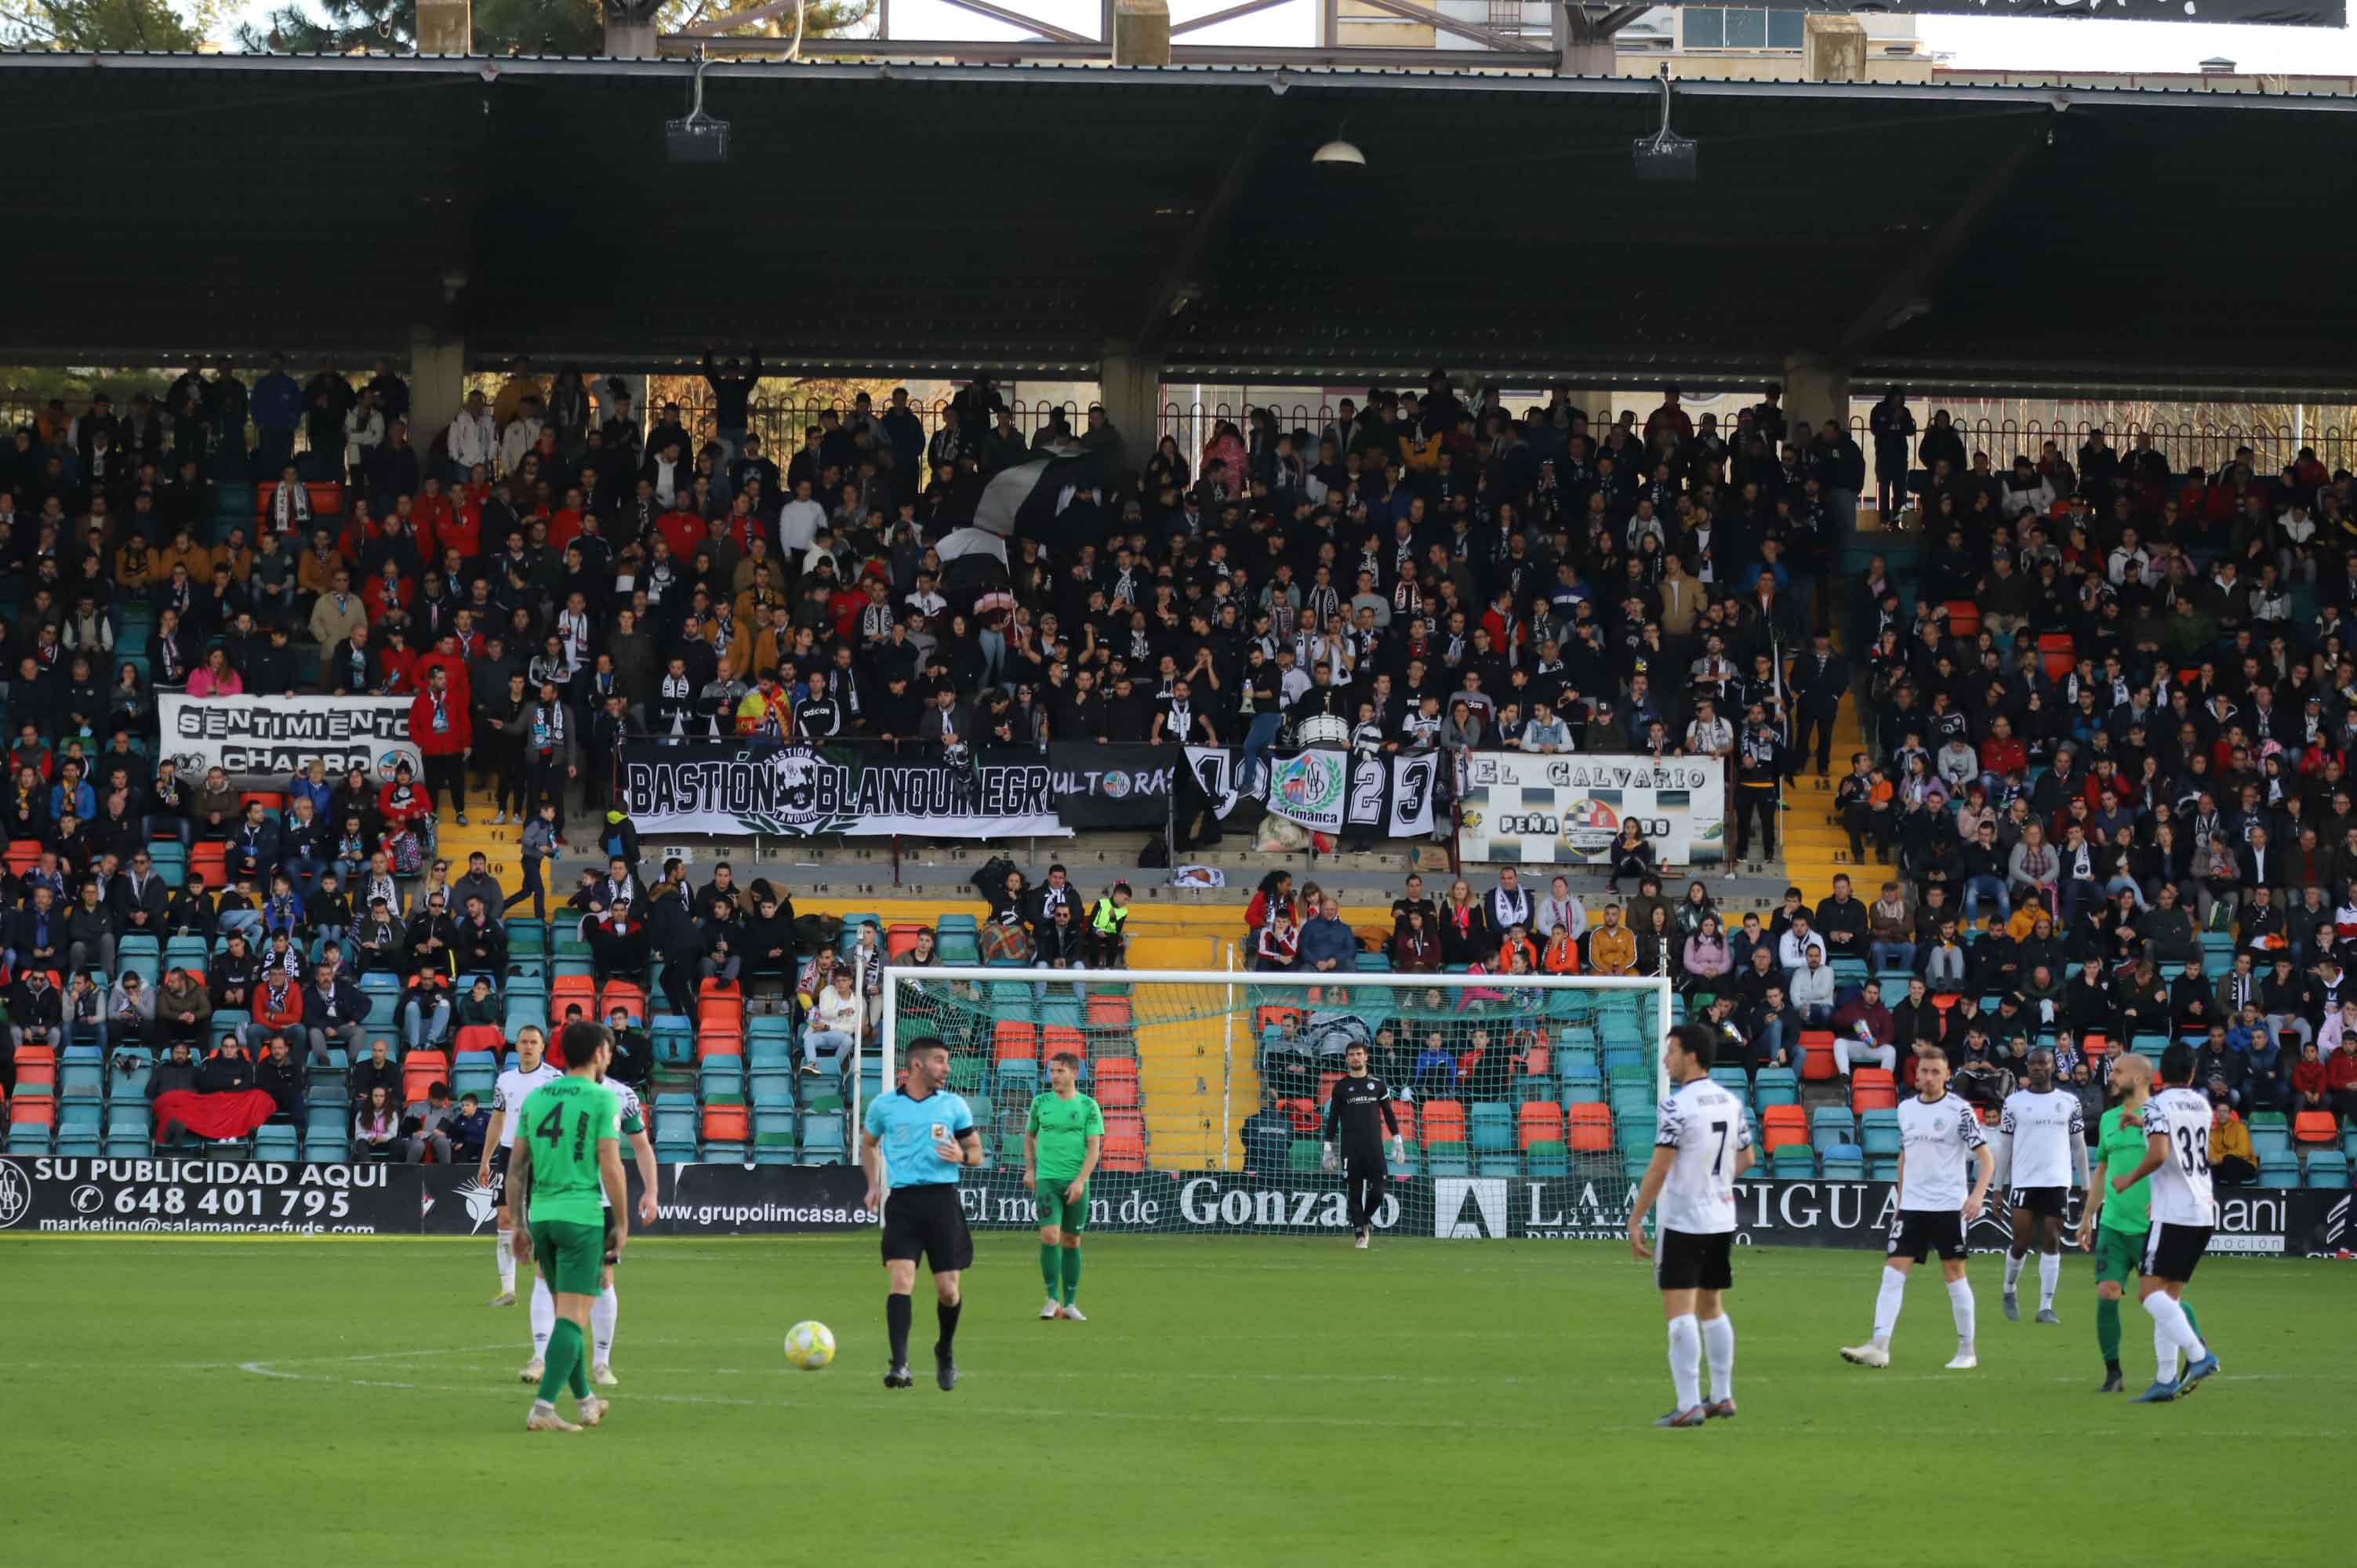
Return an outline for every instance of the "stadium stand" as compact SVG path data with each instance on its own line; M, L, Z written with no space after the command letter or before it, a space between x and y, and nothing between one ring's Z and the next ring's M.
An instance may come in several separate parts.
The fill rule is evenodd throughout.
M2255 1180L2344 1185L2357 1137L2357 1007L2340 950L2357 936L2357 810L2345 772L2357 719L2357 505L2315 452L2187 454L2093 430L2018 451L1888 400L1851 428L1789 424L1776 402L1695 422L1672 390L1647 416L1589 417L1563 396L1517 411L1442 376L1288 424L1266 408L1147 448L1090 414L1022 423L984 380L941 410L864 403L791 426L623 406L576 373L518 375L420 442L400 376L272 369L254 382L189 371L159 392L30 409L0 471L6 604L6 1148L129 1154L168 1133L145 1110L162 1093L262 1087L279 1112L229 1138L288 1157L346 1158L356 1104L381 1084L404 1107L402 1157L457 1158L516 1032L579 1015L619 1020L664 1158L771 1163L845 1158L853 1099L874 1092L881 961L1019 961L1043 950L1063 898L1083 916L1081 963L1197 963L1170 935L1095 920L1122 868L1084 893L1040 867L988 894L796 900L777 877L643 863L630 823L607 814L622 736L728 732L843 743L906 735L932 691L952 691L962 741L1245 737L1332 716L1359 747L1640 749L1657 718L1663 746L1728 759L1738 845L1754 819L1781 902L1668 874L1640 843L1616 894L1576 874L1555 944L1516 951L1512 898L1484 868L1394 898L1339 872L1340 919L1318 927L1359 968L1617 970L1672 977L1681 1013L1717 1024L1778 1178L1878 1172L1896 1155L1888 1116L1922 1041L1947 1047L1964 1095L1994 1108L2036 1044L2093 1104L2119 1047L2194 1042L2212 1096L2250 1131ZM1634 1014L1609 1004L1430 1015L1410 993L1346 1011L1414 1099L1412 1165L1544 1174L1599 1158L1641 1164L1653 1078ZM1109 1168L1217 1165L1265 1150L1289 1165L1313 1133L1326 1083L1298 1066L1337 1019L1265 1006L1225 1089L1253 1112L1241 1129L1198 1113L1191 1047L1077 975L1069 986L990 985L952 1068L1006 1150L1047 1056L1077 1045L1107 1116ZM156 693L405 697L423 777L295 776L252 791L162 754ZM1048 447L1117 459L1018 549L1007 577L956 597L933 546L986 479ZM1272 875L1223 938L1249 956L1274 910L1310 919L1316 900ZM840 963L859 1003L828 1015L858 1048L814 1059L807 1023ZM262 455L252 407L304 408L293 451ZM1832 973L1829 1002L1801 993L1813 943Z

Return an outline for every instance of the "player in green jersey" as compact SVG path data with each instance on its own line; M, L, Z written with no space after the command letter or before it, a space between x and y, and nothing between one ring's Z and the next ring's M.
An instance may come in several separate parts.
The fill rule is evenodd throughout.
M584 1336L600 1292L601 1267L608 1255L619 1258L628 1236L628 1195L620 1155L620 1109L618 1095L599 1080L611 1061L611 1035L599 1025L573 1023L565 1033L565 1075L531 1091L519 1112L519 1145L526 1156L511 1160L508 1179L513 1210L528 1218L513 1243L519 1259L533 1257L554 1289L558 1318L552 1334L537 1393L526 1423L527 1431L578 1431L580 1427L557 1416L554 1400L569 1385L584 1426L600 1423L608 1402L590 1394ZM600 1194L612 1215L610 1239Z
M1101 1156L1104 1122L1098 1102L1077 1090L1081 1058L1066 1051L1052 1057L1049 1068L1050 1089L1035 1096L1028 1119L1025 1147L1026 1180L1035 1192L1040 1220L1040 1262L1047 1297L1039 1317L1086 1321L1076 1302L1082 1263L1081 1233L1088 1216L1088 1184Z
M2094 1252L2097 1271L2096 1333L2105 1369L2105 1380L2098 1392L2122 1392L2125 1386L2119 1354L2122 1339L2122 1299L2139 1271L2147 1239L2149 1176L2117 1194L2111 1192L2108 1176L2136 1169L2144 1159L2148 1140L2143 1127L2143 1110L2151 1094L2154 1067L2147 1058L2133 1054L2122 1057L2114 1066L2108 1082L2118 1101L2100 1117L2100 1136L2076 1240L2083 1250Z

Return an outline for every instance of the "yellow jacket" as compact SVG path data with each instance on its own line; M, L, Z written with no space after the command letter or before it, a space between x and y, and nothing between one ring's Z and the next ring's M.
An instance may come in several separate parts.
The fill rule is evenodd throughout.
M1598 974L1625 974L1633 971L1636 955L1634 934L1626 925L1598 927L1591 935L1589 950L1590 967Z

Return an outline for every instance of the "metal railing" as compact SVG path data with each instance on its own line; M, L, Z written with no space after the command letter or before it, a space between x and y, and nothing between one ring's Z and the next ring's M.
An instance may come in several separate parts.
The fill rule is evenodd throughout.
M2289 424L2179 423L2130 424L2062 420L1966 418L1952 421L1968 454L1987 451L1996 472L2005 473L2018 455L2038 460L2048 441L2076 469L2081 447L2099 427L2110 446L2126 456L2146 440L2167 458L2172 474L2182 475L2196 466L2212 476L2248 447L2254 470L2262 477L2279 473L2305 447L2329 470L2357 467L2357 431L2337 425L2301 429ZM1852 414L1850 433L1865 448L1872 446L1866 416Z

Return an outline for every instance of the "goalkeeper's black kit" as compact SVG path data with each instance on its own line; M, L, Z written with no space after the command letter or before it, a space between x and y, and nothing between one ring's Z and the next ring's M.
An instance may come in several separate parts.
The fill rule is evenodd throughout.
M1324 1128L1324 1141L1338 1145L1345 1175L1351 1219L1354 1229L1368 1229L1380 1204L1382 1185L1387 1174L1383 1147L1385 1137L1398 1134L1398 1123L1387 1082L1371 1074L1365 1077L1344 1076L1336 1082L1330 1096Z

